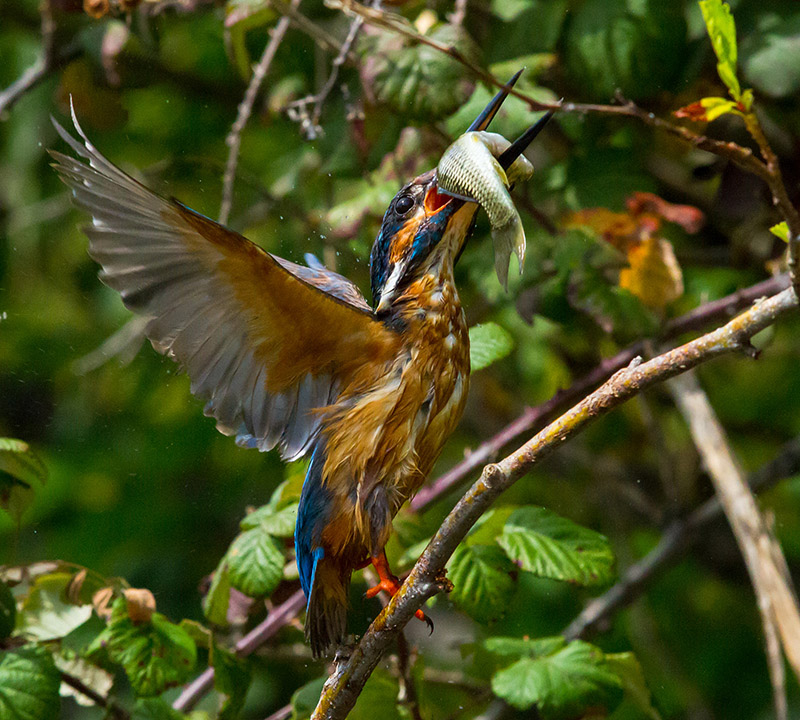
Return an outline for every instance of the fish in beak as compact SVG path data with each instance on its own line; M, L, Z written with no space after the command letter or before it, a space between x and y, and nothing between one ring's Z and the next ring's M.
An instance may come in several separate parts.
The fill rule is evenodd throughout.
M532 167L522 154L553 114L549 112L512 144L501 136L485 131L497 113L522 71L518 71L495 96L462 136L446 150L438 167L412 180L395 197L387 210L370 256L371 282L376 314L387 314L410 281L431 264L448 257L455 263L471 231L478 207L483 207L489 215L495 239L497 273L504 285L511 249L517 251L521 261L524 251L524 237L518 215L508 195L508 186L531 175Z

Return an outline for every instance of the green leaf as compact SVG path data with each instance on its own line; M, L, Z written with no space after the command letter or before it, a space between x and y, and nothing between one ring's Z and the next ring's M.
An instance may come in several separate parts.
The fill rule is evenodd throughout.
M347 720L374 720L376 716L376 709L380 708L380 720L400 720L404 717L400 712L398 705L399 685L397 678L382 668L377 668L372 674L363 689L354 707L347 716Z
M682 69L685 62L686 24L681 3L658 0L585 0L569 8L570 21L566 28L563 39L565 66L569 79L584 96L607 102L619 88L626 97L639 100L674 88L683 76Z
M292 720L303 720L309 718L319 701L324 683L327 679L327 675L316 679L307 683L294 692L291 698L292 714L291 716Z
M741 96L741 89L736 74L737 59L738 55L735 24L734 19L728 4L719 0L700 0L699 4L713 48L718 60L717 68L720 78L730 91L733 98L738 101Z
M29 638L42 641L62 638L86 622L92 616L92 605L81 606L68 603L65 598L65 591L74 574L70 572L59 571L37 577L22 605L18 624L20 633Z
M219 712L218 720L232 720L238 717L244 705L246 694L252 678L248 665L245 661L224 649L214 645L212 656L212 663L215 671L214 678L214 685L216 690L226 697Z
M153 613L149 622L134 624L127 614L125 598L120 597L113 602L111 618L107 627L100 637L100 644L105 646L111 661L122 665L138 696L157 696L166 689L185 682L188 678L196 662L196 647L189 634L159 613Z
M646 682L640 663L632 652L605 654L607 666L620 678L625 699L632 703L643 715L651 720L661 720L661 716L652 704L651 694Z
M259 526L240 534L233 542L226 555L230 576L231 585L250 597L256 597L270 594L281 581L285 562L283 551L274 538Z
M229 33L229 43L228 48L234 64L242 78L246 80L252 75L252 61L247 47L246 38L248 31L264 26L275 19L276 13L269 3L264 0L227 0L225 25Z
M14 629L16 617L16 602L7 584L0 580L0 640L10 636Z
M800 88L800 44L797 39L800 34L800 12L790 4L758 16L756 31L750 33L742 44L742 65L744 77L763 93L775 98L784 98L795 94Z
M426 45L408 40L393 32L378 31L371 35L362 35L358 48L361 59L361 72L362 82L369 97L404 117L429 123L444 118L459 108L470 96L474 88L474 82L464 65L445 54ZM474 60L478 53L476 45L462 28L445 23L428 34L430 38L458 50L465 57Z
M784 221L771 227L770 230L773 234L788 244L790 238L790 234L787 222Z
M168 702L161 698L139 698L133 707L132 720L186 720L187 716L176 710L174 710Z
M477 324L469 329L471 372L482 369L507 356L513 348L514 344L513 338L505 329L493 322Z
M588 585L606 584L614 578L614 556L607 539L598 533L583 527L546 509L537 507L524 507L517 510L508 518L498 542L510 559L519 564L523 569L542 577Z
M33 500L35 485L44 485L47 477L47 469L42 462L24 441L11 438L0 438L0 507L7 511L18 524L24 511L29 507Z
M449 597L457 607L481 623L488 623L499 618L507 606L515 586L510 574L515 569L504 553L497 546L481 545L466 545L462 544L455 551L448 565L448 573L454 587Z
M228 610L230 599L230 592L231 588L229 567L224 557L214 572L208 592L203 600L203 612L208 621L217 626L224 627L228 625Z
M60 717L60 703L59 690L61 679L51 654L47 649L33 645L27 645L15 650L10 650L0 653L0 717L4 720L41 720Z
M275 537L293 537L296 522L298 506L295 502L278 510L270 503L255 510L244 517L240 524L241 530L251 530L259 527L265 532Z
M522 658L510 666L495 673L492 679L492 688L495 694L522 711L535 706L544 720L578 717L591 707L602 706L608 709L614 708L621 698L622 681L607 665L602 652L594 646L579 640L571 643L546 656Z
M517 657L536 657L549 655L563 647L566 643L563 637L559 636L532 639L497 636L488 638L484 641L484 648L496 655Z

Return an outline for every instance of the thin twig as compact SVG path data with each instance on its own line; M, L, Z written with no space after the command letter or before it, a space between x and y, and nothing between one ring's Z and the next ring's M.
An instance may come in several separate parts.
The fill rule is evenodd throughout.
M468 0L455 0L453 13L449 17L450 24L458 27L463 26L466 16Z
M786 706L783 662L779 652L775 654L771 641L775 634L779 635L786 656L796 675L800 679L800 609L786 569L786 564L781 548L760 511L754 496L748 487L725 434L707 397L693 373L688 373L671 381L668 386L678 407L689 425L691 433L738 543L754 589L767 640L767 655L775 697L776 710L780 713Z
M293 712L293 708L291 703L284 706L268 716L265 720L285 720L291 716Z
M302 590L297 590L292 596L270 612L267 618L237 642L234 649L236 654L241 657L245 657L251 654L292 620L305 605L305 597ZM173 704L174 709L183 712L191 710L204 695L213 687L214 675L214 667L208 667L196 679L186 686Z
M403 696L402 702L408 710L411 716L412 720L423 720L420 710L418 696L416 689L416 684L413 675L414 659L404 632L401 631L398 635L397 640L397 646L398 666L400 677Z
M19 100L30 90L47 78L50 74L76 57L82 52L77 43L71 43L56 51L54 41L56 28L49 0L42 3L41 12L41 20L42 48L40 57L28 68L24 71L20 77L0 93L0 119Z
M104 709L108 712L108 716L117 720L130 720L131 716L125 709L118 705L112 700L102 695L92 688L84 683L81 679L71 675L63 671L60 671L61 681L73 688L93 702L96 705Z
M567 640L585 638L604 625L612 615L638 598L652 580L669 567L694 544L705 530L724 516L723 509L718 497L714 495L684 518L676 520L667 527L657 545L643 558L629 566L614 585L601 595L591 600L562 633ZM762 467L749 478L749 485L753 492L760 493L772 487L781 480L800 472L800 436L790 441L783 446L774 460Z
M309 141L314 140L321 136L323 132L320 123L323 106L335 85L342 65L348 60L354 43L363 24L363 19L358 16L352 19L347 35L338 54L333 60L330 73L325 83L318 93L300 99L290 104L287 110L290 119L300 122L303 135ZM309 116L308 106L313 104L313 110Z
M223 224L227 223L233 202L233 189L238 161L241 141L241 135L251 115L260 88L268 72L272 62L290 24L289 18L284 16L278 22L273 30L270 40L265 48L259 61L253 71L253 75L238 109L237 117L226 139L226 143L229 147L229 153L223 178L223 186L219 217L219 222ZM291 0L291 6L295 8L299 5L300 0Z
M722 327L682 346L664 353L645 363L635 361L503 460L485 467L479 478L445 519L398 592L393 596L385 610L379 614L346 662L338 667L327 683L312 720L333 720L344 718L353 706L365 683L395 637L427 599L446 587L442 572L451 555L473 525L500 495L544 458L595 421L643 390L718 356L742 351L748 347L749 338L797 308L798 297L791 288L758 303Z

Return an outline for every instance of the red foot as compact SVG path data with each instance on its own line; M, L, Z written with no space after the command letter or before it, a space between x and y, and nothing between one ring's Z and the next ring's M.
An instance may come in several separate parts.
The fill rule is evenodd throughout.
M394 596L401 586L399 579L392 573L385 555L385 552L381 552L380 555L370 558L370 562L374 567L378 574L379 580L378 584L368 589L365 594L367 598L373 598L382 590L387 592L390 596ZM431 633L433 632L433 623L427 615L420 609L414 614L418 619L425 622L428 626Z

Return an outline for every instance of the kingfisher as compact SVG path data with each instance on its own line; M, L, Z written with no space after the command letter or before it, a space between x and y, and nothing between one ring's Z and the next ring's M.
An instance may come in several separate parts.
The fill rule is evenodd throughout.
M86 229L91 257L101 266L100 280L120 293L126 307L147 318L146 334L155 349L178 362L191 379L191 392L206 401L205 414L216 419L217 428L243 446L267 451L277 447L286 461L310 456L298 509L294 546L300 581L307 598L305 633L315 658L344 642L347 625L348 592L353 570L373 564L380 581L365 594L394 593L401 587L383 552L397 511L420 488L465 408L470 370L468 329L454 281L454 266L472 232L478 204L474 199L446 193L439 186L435 169L418 176L402 187L387 209L370 255L371 306L354 283L307 255L307 267L273 255L240 235L176 201L157 195L106 159L87 138L72 111L77 140L54 120L56 129L78 158L51 151L56 171L70 188L76 204L92 217ZM550 115L532 126L497 158L500 166L509 169ZM468 131L486 130L520 73L516 74L472 123ZM430 624L422 609L416 615Z

